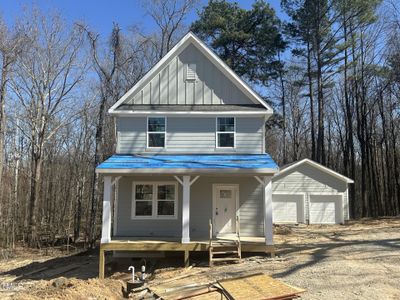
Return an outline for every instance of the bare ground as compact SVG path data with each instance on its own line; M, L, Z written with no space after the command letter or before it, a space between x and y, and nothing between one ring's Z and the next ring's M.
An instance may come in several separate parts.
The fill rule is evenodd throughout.
M352 222L346 225L317 225L281 226L276 228L275 239L279 254L273 259L262 256L247 256L241 264L216 266L212 268L206 267L207 256L193 255L193 262L197 265L189 270L178 267L182 259L170 258L156 261L154 274L148 284L155 285L166 280L187 274L185 282L208 282L219 279L263 271L289 284L306 289L301 299L400 299L400 219L367 220ZM67 255L56 250L45 255L42 251L19 248L12 258L0 260L0 299L121 299L124 294L125 281L130 275L124 272L131 261L120 261L120 272L112 271L109 279L97 280L98 258L96 253L83 253L76 255ZM174 284L179 285L184 282L177 280ZM152 265L151 259L147 264Z

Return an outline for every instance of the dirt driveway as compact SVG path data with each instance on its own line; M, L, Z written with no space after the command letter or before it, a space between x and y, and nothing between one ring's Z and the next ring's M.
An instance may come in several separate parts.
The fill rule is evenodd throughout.
M289 284L306 289L301 299L400 299L400 219L382 219L353 222L346 225L316 226L281 226L276 228L275 239L279 252L275 259L259 256L248 256L241 264L216 266L210 269L206 266L206 256L192 259L197 266L187 271L175 266L173 261L161 261L157 266L152 283L161 282L185 272L192 273L186 280L208 281L263 271ZM111 278L104 280L96 280L98 260L95 255L77 255L66 257L56 253L50 256L21 252L14 258L0 261L0 299L8 298L19 299L118 299L122 297L122 288L129 275L125 273L114 273ZM75 266L83 263L83 267L67 270L66 265ZM44 269L43 273L31 273L40 268ZM58 275L67 278L59 283ZM66 272L57 272L57 268L64 268Z

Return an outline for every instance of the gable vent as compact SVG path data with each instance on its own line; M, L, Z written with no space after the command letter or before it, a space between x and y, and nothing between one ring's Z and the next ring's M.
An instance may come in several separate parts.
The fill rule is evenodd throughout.
M188 64L187 63L186 74L186 80L189 81L195 81L197 79L196 72L196 64L192 63Z

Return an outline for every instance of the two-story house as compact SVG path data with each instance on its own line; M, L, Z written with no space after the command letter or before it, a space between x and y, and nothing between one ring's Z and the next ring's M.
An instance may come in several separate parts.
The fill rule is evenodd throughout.
M277 165L265 151L265 123L274 111L256 93L201 41L192 33L187 33L141 80L110 108L109 113L116 119L117 145L115 154L98 166L96 171L104 176L103 219L100 258L100 276L104 276L104 252L121 250L140 251L184 251L187 264L189 251L209 251L211 238L220 240L241 237L241 251L273 252L272 193L271 178L278 170Z

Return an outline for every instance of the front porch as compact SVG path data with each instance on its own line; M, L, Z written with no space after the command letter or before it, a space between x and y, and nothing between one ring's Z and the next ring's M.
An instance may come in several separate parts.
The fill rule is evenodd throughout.
M123 164L118 160L113 164L113 157L101 165L96 171L104 174L103 217L100 249L99 276L104 278L105 253L112 251L179 251L184 253L184 265L189 266L189 253L193 251L210 251L211 240L221 239L227 241L237 239L240 231L240 252L261 252L274 254L272 214L272 195L271 178L276 169L266 168L265 155L237 155L224 162L225 155L211 156L214 161L201 161L205 156L199 156L179 166L170 156L157 155L157 167L148 168L155 156L148 157L124 156ZM138 168L138 163L128 164L128 159L146 161L146 168ZM180 163L185 159L185 155L178 156ZM254 164L257 159L262 161ZM240 225L235 221L240 219ZM268 161L272 161L267 155Z
M151 252L164 251L175 251L184 253L183 263L186 268L190 265L190 252L196 252L198 251L209 252L209 240L193 240L187 243L183 243L177 239L169 238L158 239L142 237L115 237L108 243L100 243L100 250L99 273L99 278L104 278L105 262L106 252L117 251L147 251ZM265 245L265 238L261 237L241 237L241 244L242 252L255 253L264 253L273 256L275 255L275 245Z

